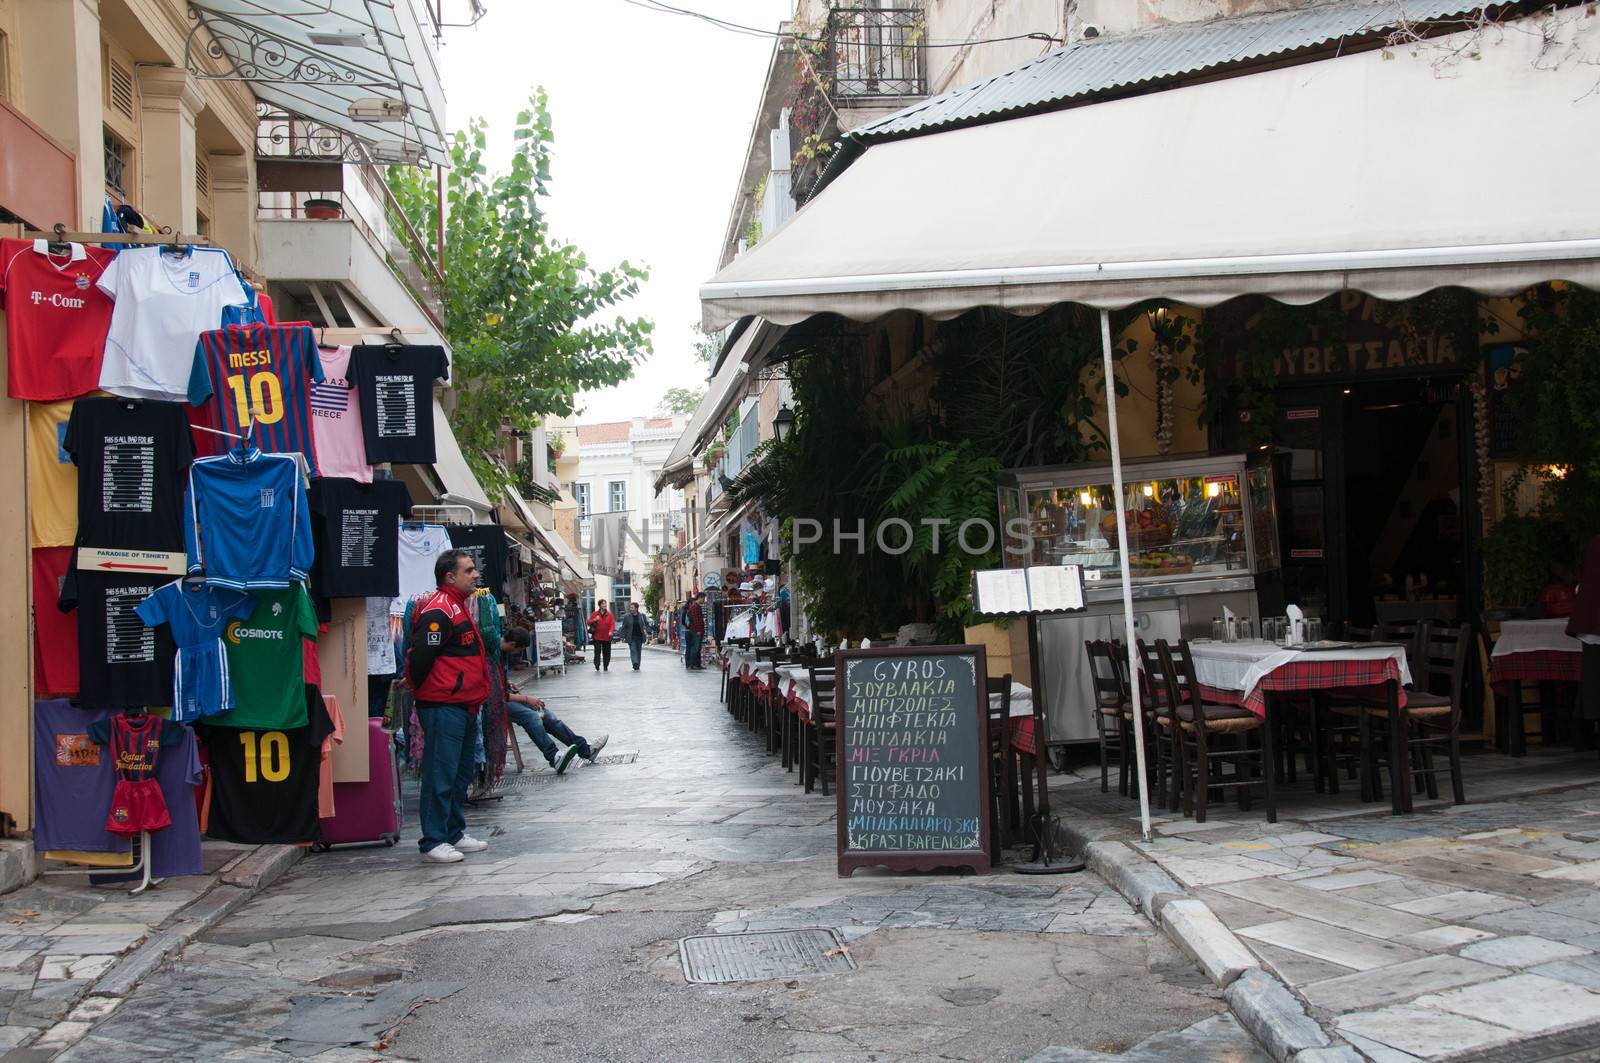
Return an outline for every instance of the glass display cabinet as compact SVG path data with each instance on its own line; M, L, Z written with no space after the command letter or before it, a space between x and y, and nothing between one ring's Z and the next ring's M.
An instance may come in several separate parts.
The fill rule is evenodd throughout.
M1095 733L1084 643L1090 639L1125 639L1121 600L1121 544L1117 527L1117 506L1126 511L1127 551L1137 636L1146 640L1208 637L1212 620L1229 608L1236 616L1258 618L1257 578L1280 567L1271 466L1240 455L1195 455L1123 463L1123 496L1117 498L1109 463L1007 470L1000 476L999 503L1005 566L1082 565L1088 609L1081 613L1039 617L1039 674L1052 745L1094 740Z

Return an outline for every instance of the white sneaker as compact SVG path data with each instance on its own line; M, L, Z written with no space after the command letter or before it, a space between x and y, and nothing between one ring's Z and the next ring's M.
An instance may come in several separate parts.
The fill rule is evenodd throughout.
M452 846L460 853L473 853L485 851L489 848L489 844L465 834Z
M443 843L422 853L422 857L425 861L439 863L450 863L459 862L464 859L463 854L454 846L448 843Z
M609 738L609 734L603 734L597 739L590 742L591 755L587 758L589 763L593 764L597 759L601 752L608 742Z

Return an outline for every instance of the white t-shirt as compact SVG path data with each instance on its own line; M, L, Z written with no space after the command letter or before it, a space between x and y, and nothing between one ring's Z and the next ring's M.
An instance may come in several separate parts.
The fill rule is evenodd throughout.
M404 614L406 603L413 597L433 591L438 585L434 573L434 566L438 556L453 547L448 535L442 524L408 528L403 521L398 533L400 594L391 602L390 611L396 615Z
M390 598L367 598L367 655L369 676L391 675L397 671L394 644L390 623Z
M121 250L96 283L114 302L100 380L101 389L125 397L186 401L199 333L220 327L224 306L247 304L248 298L226 253L218 249L193 248L181 256L166 254L164 247L154 246Z

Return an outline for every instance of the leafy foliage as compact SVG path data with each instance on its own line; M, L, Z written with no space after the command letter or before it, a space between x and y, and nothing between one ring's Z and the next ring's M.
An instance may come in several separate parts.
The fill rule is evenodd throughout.
M553 236L542 204L548 195L554 130L542 88L518 116L508 173L491 175L485 162L486 124L475 118L454 136L446 188L444 289L445 333L454 351L453 376L455 404L449 419L471 467L491 493L511 482L509 474L494 458L502 429L526 433L545 416L574 414L578 393L624 381L650 352L651 322L623 316L617 308L638 293L647 271L626 262L604 270L593 267L580 249ZM411 167L390 167L387 180L407 219L416 230L437 240L439 223L428 173Z
M681 414L686 415L693 414L706 394L706 388L694 389L682 387L671 387L664 392L657 408L659 413L663 415Z
M1600 294L1568 286L1562 290L1540 289L1524 303L1521 313L1525 324L1536 338L1528 355L1521 359L1521 375L1511 394L1517 419L1517 454L1527 467L1555 465L1565 467L1566 475L1547 481L1543 517L1559 524L1570 541L1580 543L1600 530Z

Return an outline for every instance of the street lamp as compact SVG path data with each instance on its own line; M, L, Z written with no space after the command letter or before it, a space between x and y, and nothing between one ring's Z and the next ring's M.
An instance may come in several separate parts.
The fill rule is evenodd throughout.
M792 433L796 419L794 411L785 404L774 417L773 426L776 438L781 443L786 441Z

